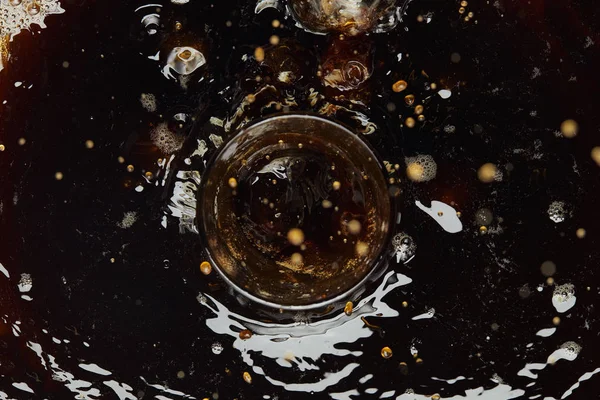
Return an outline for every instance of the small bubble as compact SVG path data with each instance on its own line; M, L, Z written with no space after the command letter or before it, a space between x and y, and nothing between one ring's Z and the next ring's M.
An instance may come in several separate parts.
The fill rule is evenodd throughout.
M415 125L415 121L412 117L408 117L405 121L405 125L409 128L413 128Z
M186 376L185 375L184 371L179 371L177 374L177 378L182 379Z
M462 2L461 0L460 6L463 7L467 7L468 3L467 1L463 0Z
M272 35L269 40L270 44L275 46L279 44L280 40L279 36L275 35Z
M393 91L398 93L401 92L407 88L407 82L403 80L399 80L392 85L392 89Z
M55 173L55 179L59 181L63 179L63 177L64 177L62 172L59 171Z
M122 163L126 162L125 161L124 157L120 156L117 158L117 161L122 164Z
M392 357L393 353L391 349L391 348L386 346L381 349L381 356L386 359L388 359Z
M595 146L591 151L591 158L595 161L598 166L600 166L600 146Z
M332 185L333 190L337 190L336 191L340 189L341 187L341 183L338 181L334 181Z
M561 321L560 317L556 316L555 316L552 321L552 323L556 326L558 326L559 325Z
M480 226L479 231L482 234L486 234L488 230L486 226Z
M415 108L414 113L417 115L419 115L423 113L424 109L425 108L421 105L417 105Z
M68 61L63 61L62 66L62 67L66 69L69 68L69 64L70 65Z
M245 329L239 332L239 338L243 340L247 340L251 338L252 337L252 333L249 329Z
M228 181L228 185L232 188L236 188L238 184L236 179L234 177L230 177Z
M133 172L134 170L134 166L130 164L130 165L127 166L127 171L129 172Z
M415 100L415 99L414 95L410 94L408 95L406 95L404 99L406 104L409 106L413 105Z
M206 261L203 261L200 265L200 271L205 275L209 275L212 271L212 267L210 263Z
M275 19L272 22L272 26L273 28L277 28L280 27L281 24L279 20Z
M18 145L22 146L26 144L26 139L24 138L19 138L18 141Z
M332 202L328 200L323 200L322 203L322 207L327 209L332 207Z
M576 236L580 239L581 239L585 238L586 234L586 230L582 228L580 228L576 230Z
M461 57L460 54L455 52L456 53L452 53L450 58L452 63L459 63L461 61Z
M298 148L301 148L299 149L303 148L303 144L302 143L298 143Z
M6 147L5 149L5 145L1 144L0 145L0 151L5 151Z
M87 149L91 149L94 148L94 144L95 145L93 141L88 139L88 140L85 141L85 146Z

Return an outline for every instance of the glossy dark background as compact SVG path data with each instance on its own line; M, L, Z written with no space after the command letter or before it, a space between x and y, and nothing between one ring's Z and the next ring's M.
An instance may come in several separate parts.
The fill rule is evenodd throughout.
M369 386L401 392L410 387L419 393L460 394L461 385L437 386L429 377L474 376L468 387L496 385L488 380L495 372L513 387L524 387L530 380L515 377L526 362L541 362L562 343L572 339L584 347L576 362L561 362L540 374L539 384L526 393L559 397L584 373L599 367L598 323L595 307L599 294L599 168L590 158L591 147L600 145L599 96L600 12L595 1L535 1L469 2L478 24L463 22L458 16L459 1L412 1L404 23L389 34L374 35L376 67L371 82L373 119L385 130L369 138L384 157L397 162L417 152L432 154L438 164L438 177L427 184L403 183L403 228L418 242L417 257L407 266L394 266L415 281L387 298L397 307L404 299L411 305L397 318L375 321L384 331L363 342L360 370L331 391L353 389L358 378L368 373L376 374ZM328 39L302 32L273 9L255 17L252 5L242 1L192 2L184 8L165 3L164 21L181 20L209 43L207 76L215 82L185 91L161 75L157 64L145 58L154 44L144 39L134 9L140 4L126 1L64 1L65 14L47 17L48 28L38 34L20 33L12 44L12 60L0 76L0 99L9 101L0 107L0 140L7 148L0 155L0 261L11 273L10 281L0 276L0 313L22 322L24 334L16 339L7 325L0 325L0 389L24 399L27 395L9 386L14 381L27 381L40 397L61 399L73 397L41 368L25 342L31 339L62 360L61 366L81 379L99 380L76 367L80 359L99 364L149 398L158 392L145 386L139 376L201 398L217 391L221 399L248 398L277 394L282 398L307 397L282 392L257 376L250 386L240 376L247 368L227 338L219 338L204 325L206 314L194 297L210 283L222 301L235 307L215 277L202 277L197 266L203 258L197 235L180 235L174 223L165 231L159 224L169 191L153 190L135 191L140 169L160 157L145 138L153 119L139 106L140 93L156 93L165 115L179 109L200 110L201 120L231 109L217 92L238 82L237 57L268 41L270 34L295 38L315 56L323 53ZM460 85L450 98L425 111L429 121L410 130L399 126L403 95L391 93L392 82L425 71L439 87ZM535 331L552 325L551 288L535 291L544 281L538 266L547 259L557 263L557 283L573 282L577 289L577 305L565 316L557 333L547 339L535 338ZM456 202L466 230L454 236L446 233L412 205L417 198ZM474 211L485 206L502 218L502 234L481 236L474 222ZM502 182L485 186L476 179L476 169L485 162L515 166ZM559 225L549 220L545 211L552 200L563 200L572 205L574 215ZM579 121L581 133L573 140L557 138L554 133L567 117ZM34 280L31 304L20 299L16 285L20 272L30 273ZM600 395L597 376L577 390L572 398ZM125 211L138 211L138 220L129 230L117 227ZM417 338L423 365L416 366L408 350L412 340ZM409 319L433 306L436 318L419 322ZM71 345L55 345L41 328L72 341ZM378 351L385 345L394 348L394 358L383 361ZM226 348L220 356L213 355L209 346L218 339ZM416 15L433 12L432 23L417 23ZM409 375L403 375L397 367L401 360L409 364ZM575 230L582 227L588 231L585 240L576 239ZM528 284L532 294L524 300L518 290ZM273 18L281 20L287 28L271 29ZM398 106L393 114L384 110L390 100ZM459 63L449 61L455 51L462 57ZM444 133L445 125L455 125L455 133ZM84 147L88 138L96 144L90 151ZM137 167L133 174L124 168L130 162ZM56 170L64 173L63 181L54 180ZM187 372L184 380L175 377L179 370ZM410 54L398 63L396 53ZM28 141L21 147L16 142L21 136ZM168 41L169 32L160 32L162 40ZM102 398L113 398L107 387ZM528 342L537 344L525 353ZM17 89L14 81L26 82ZM84 349L81 339L92 345Z

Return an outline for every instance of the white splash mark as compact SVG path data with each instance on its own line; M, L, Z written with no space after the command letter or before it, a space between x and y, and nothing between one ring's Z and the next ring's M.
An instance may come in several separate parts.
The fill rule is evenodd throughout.
M15 323L11 325L12 329L12 332L15 337L19 337L21 333L21 329L18 325L18 324Z
M354 396L359 396L360 394L357 389L354 389L343 392L335 393L329 393L330 397L334 400L352 400L353 395Z
M575 384L570 387L562 396L561 399L564 399L571 395L575 389L579 388L581 382L588 380L594 375L598 373L600 373L600 368L596 368L594 371L588 372L582 375Z
M1 272L8 278L10 278L10 275L8 271L2 264L1 262L0 265L0 272Z
M179 391L173 390L161 385L157 384L152 384L148 383L144 377L140 376L140 378L146 385L154 388L166 393L175 395L180 396L191 399L196 399L195 397L191 396Z
M88 364L81 363L78 365L81 369L100 375L107 376L112 374L113 373L109 371L100 367L96 364L92 363Z
M32 301L33 299L33 298L27 295L21 295L21 298L24 300L28 301Z
M440 397L440 399L455 400L508 400L517 398L524 395L525 391L521 389L514 389L510 386L505 384L500 384L493 388L486 390L482 387L465 390L465 396L457 395L447 398ZM397 397L396 400L431 400L431 395L426 395L416 394L411 391L411 393L407 392Z
M445 379L434 377L430 378L433 380L445 382L451 385L457 383L455 382L461 381L466 379L466 377L462 376L458 376L458 377L451 379Z
M52 337L52 341L57 344L61 344L62 343L61 340L55 337Z
M452 92L451 91L446 89L443 89L438 91L438 95L443 99L447 99L450 97L451 97Z
M120 400L137 400L137 397L130 393L128 393L134 389L127 384L118 382L113 380L109 381L104 381L103 384L107 386L113 390Z
M212 116L209 121L211 124L216 126L223 127L224 125L224 120L216 117Z
M135 191L139 193L143 191L144 189L145 188L141 185L139 185L135 187Z
M171 0L171 3L179 5L181 5L189 3L189 0Z
M434 200L431 201L431 206L429 209L421 203L418 199L415 203L419 208L431 217L446 231L450 233L456 233L462 231L463 226L461 221L458 217L455 209L452 207L442 202Z
M20 280L17 286L18 286L19 292L23 293L27 293L31 290L33 286L33 282L30 274L26 273L22 273L20 277Z
M412 317L412 320L431 319L435 314L435 310L436 309L432 308L425 313Z
M314 323L298 322L287 324L276 324L253 320L229 311L225 306L209 295L201 293L198 297L200 303L215 313L216 317L206 319L207 326L216 333L228 335L234 339L233 347L241 352L243 361L253 368L254 373L262 375L271 383L291 391L320 392L346 378L359 364L350 362L341 371L327 372L315 382L297 383L288 383L279 381L266 375L262 368L255 365L255 354L274 361L280 366L286 368L296 367L301 371L320 370L321 366L314 362L326 354L341 357L349 356L358 357L362 355L362 351L354 351L337 347L343 343L352 343L373 335L373 331L365 326L361 318L370 316L393 317L399 315L397 311L389 306L383 300L384 296L398 287L409 284L412 280L404 275L390 271L385 277L379 287L370 295L360 301L349 316L342 312L329 318ZM240 339L238 332L249 328L254 334L247 340Z
M31 393L34 393L34 391L29 387L27 383L23 382L14 382L13 381L12 386L20 390Z
M40 344L33 342L28 341L26 344L28 348L30 348L39 358L41 362L41 365L47 370L46 362L42 354L42 348Z
M15 87L19 87L22 86L23 82L19 81L15 82L14 85Z
M564 313L572 308L576 303L575 288L573 284L563 284L555 287L552 297L552 304L559 313Z
M379 398L382 399L390 398L391 397L395 395L395 390L389 390L391 391L387 391L381 394Z
M368 394L373 394L377 393L378 389L376 388L367 388L366 390L365 388L365 393Z
M531 371L542 370L545 368L547 364L541 363L528 363L530 364L526 364L524 368L520 370L517 374L519 376L523 376L528 377L532 379L536 379L537 378L537 374L536 374Z
M577 357L581 350L581 346L574 342L570 341L564 343L560 348L556 350L548 357L547 362L549 364L554 364L562 359L569 361L574 361Z
M548 337L552 335L556 332L556 328L545 328L547 329L542 329L537 332L536 335L539 336L544 337Z
M363 377L359 379L359 383L362 384L366 383L368 381L373 378L374 375L372 374L368 374Z

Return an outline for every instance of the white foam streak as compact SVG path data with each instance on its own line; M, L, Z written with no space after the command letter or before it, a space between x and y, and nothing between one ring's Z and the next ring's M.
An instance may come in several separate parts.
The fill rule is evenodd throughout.
M342 312L330 318L313 323L298 322L289 324L278 324L256 321L230 311L210 295L202 294L198 296L202 305L214 312L216 316L206 320L207 326L216 333L228 335L234 339L233 347L241 352L243 360L258 374L264 375L263 369L255 365L254 357L260 355L275 362L282 367L297 367L300 371L321 370L320 366L311 360L318 360L326 354L342 357L348 356L359 357L363 352L337 348L340 343L353 343L372 335L373 331L365 326L361 318L370 316L387 317L395 317L399 313L383 302L383 297L396 288L410 283L411 279L401 274L390 271L376 290L357 304L350 317ZM284 383L266 375L265 378L274 385L281 386L291 391L322 391L347 377L359 364L349 363L341 371L326 373L314 383ZM238 331L249 328L254 334L247 340L239 339Z
M588 372L582 375L575 384L570 387L562 396L561 399L564 399L568 397L572 394L575 389L579 388L581 382L588 380L594 375L598 373L600 373L600 368L596 368L594 371Z
M107 376L112 374L113 373L109 371L100 367L96 364L93 363L87 364L80 363L79 366L81 369L100 375Z

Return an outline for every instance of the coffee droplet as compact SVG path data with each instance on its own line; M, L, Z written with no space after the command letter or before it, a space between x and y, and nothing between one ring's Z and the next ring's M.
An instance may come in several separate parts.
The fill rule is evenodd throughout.
M393 353L391 349L391 348L386 346L381 349L381 356L386 359L388 359L392 357Z
M591 151L591 158L595 161L598 166L600 166L600 146L595 146Z
M289 230L287 236L289 243L295 246L299 246L304 242L305 236L304 238L304 233L301 229L297 228L294 228Z
M205 261L200 264L200 269L203 275L208 275L211 273L212 269L212 267L210 263L206 261Z
M407 82L403 80L399 80L392 85L392 89L393 91L398 93L401 92L407 88Z
M556 326L558 326L560 323L561 322L560 317L557 316L553 318L552 323Z
M353 308L353 303L349 301L350 302L347 302L344 308L344 313L349 316L352 314Z
M568 138L572 138L576 136L579 130L579 126L577 122L576 121L571 119L567 119L561 123L560 130L564 137Z
M336 191L340 189L341 187L341 183L338 181L334 181L332 185L333 190L337 190Z
M252 333L249 329L245 329L239 332L239 338L243 340L247 340L251 338L252 337Z
M491 163L487 163L482 165L479 169L477 174L480 181L485 183L489 183L494 181L497 172L497 168L495 164Z
M293 265L298 266L302 265L304 260L303 261L303 256L299 253L293 253L290 258L290 261Z
M425 108L421 105L417 105L415 108L414 113L417 115L419 115L423 113L424 109Z
M254 56L257 61L260 62L264 61L265 55L264 49L261 47L257 47L254 52Z
M585 238L586 234L586 230L582 228L578 228L576 232L576 236L580 239L581 239Z
M246 383L251 384L252 382L252 378L250 374L251 373L245 372L243 374L243 379Z
M408 164L406 171L407 175L409 179L416 182L420 182L421 181L424 174L424 167L420 164L416 162L413 162Z
M410 94L408 95L406 95L404 100L407 105L410 106L413 104L414 104L415 99L414 95Z
M228 181L228 185L232 188L236 188L238 184L237 185L237 181L234 177L230 177Z
M405 121L405 125L409 128L413 128L415 125L415 121L412 117L408 117Z
M361 223L357 220L353 220L349 221L347 226L350 233L354 235L358 235L360 233L361 229Z
M356 248L355 248L357 256L363 257L367 255L368 253L369 247L367 243L358 241L356 244Z

